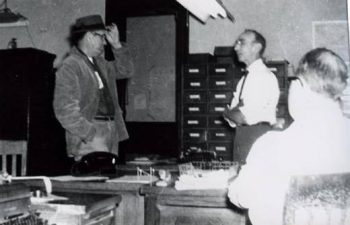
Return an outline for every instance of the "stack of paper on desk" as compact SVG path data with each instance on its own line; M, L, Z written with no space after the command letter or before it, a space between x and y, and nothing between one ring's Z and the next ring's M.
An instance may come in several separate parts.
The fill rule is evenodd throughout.
M175 188L178 190L191 190L212 189L224 189L228 187L228 181L229 175L228 171L221 170L218 170L214 171L209 171L206 173L201 173L200 175L196 174L185 174L181 175L177 181L175 183Z

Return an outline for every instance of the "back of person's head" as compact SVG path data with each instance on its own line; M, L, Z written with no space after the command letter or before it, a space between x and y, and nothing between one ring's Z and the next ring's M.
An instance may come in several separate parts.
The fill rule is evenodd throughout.
M295 75L302 77L308 84L311 90L322 95L332 99L336 99L340 97L347 84L347 67L342 58L332 51L328 49L324 48L316 48L306 53L300 61Z
M266 41L262 34L261 34L257 31L253 29L246 29L245 28L244 33L249 33L253 34L255 38L255 42L260 44L261 46L260 53L259 51L259 56L262 57L264 53L266 46Z

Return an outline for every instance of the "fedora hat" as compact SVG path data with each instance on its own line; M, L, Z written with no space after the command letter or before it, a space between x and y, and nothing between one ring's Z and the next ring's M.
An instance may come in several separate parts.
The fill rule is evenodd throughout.
M83 17L76 19L75 25L74 23L73 27L73 31L75 32L79 32L95 30L106 30L105 25L101 16L99 15L91 15Z

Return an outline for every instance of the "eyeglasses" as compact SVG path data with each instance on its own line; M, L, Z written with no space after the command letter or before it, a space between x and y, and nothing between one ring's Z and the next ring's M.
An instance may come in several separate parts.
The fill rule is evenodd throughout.
M101 34L96 32L92 32L92 33L94 36L98 36L101 40L103 40L107 37L106 36L105 34Z
M240 40L237 40L234 44L234 46L238 46L239 45L240 47L243 43L244 45L244 41L239 39Z

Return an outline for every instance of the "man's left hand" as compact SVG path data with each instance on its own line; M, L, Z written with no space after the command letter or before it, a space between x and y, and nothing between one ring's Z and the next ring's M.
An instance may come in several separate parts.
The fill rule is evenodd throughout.
M223 113L223 116L225 120L228 120L233 122L237 125L239 126L245 124L246 124L246 120L244 115L243 115L239 109L240 108L236 108L230 109L231 108L226 108Z
M114 49L117 49L122 47L119 37L119 32L118 28L116 24L112 23L112 24L106 27L107 31L106 34L106 38L108 42L109 42Z

